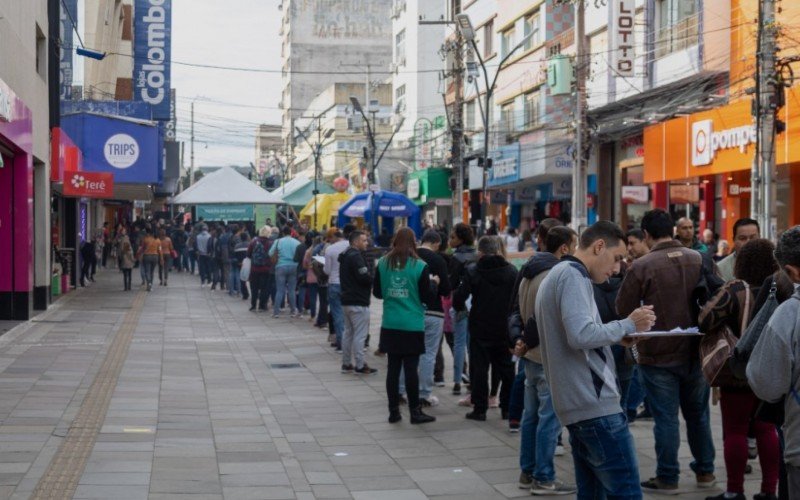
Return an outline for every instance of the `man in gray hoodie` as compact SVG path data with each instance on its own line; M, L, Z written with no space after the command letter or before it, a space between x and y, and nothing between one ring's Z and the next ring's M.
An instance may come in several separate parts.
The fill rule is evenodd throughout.
M747 367L747 378L751 388L760 399L769 402L776 402L785 397L784 454L789 492L788 498L800 498L800 394L798 390L798 379L800 379L800 345L800 226L795 226L782 234L776 247L775 256L795 287L795 293L775 310L754 349Z
M542 283L537 294L535 312L546 379L550 385L553 406L560 421L569 431L579 498L641 498L637 460L633 439L620 406L620 397L615 377L615 366L610 346L617 343L632 344L626 335L649 330L656 319L651 307L643 306L634 311L624 320L602 324L594 299L592 282L603 282L613 275L615 267L626 256L625 235L615 223L600 221L586 229L580 237L579 247L574 256L566 255L550 272Z

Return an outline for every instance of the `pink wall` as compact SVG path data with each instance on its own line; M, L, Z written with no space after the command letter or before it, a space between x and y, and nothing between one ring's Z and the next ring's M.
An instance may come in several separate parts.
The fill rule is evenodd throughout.
M32 115L29 108L18 98L4 82L0 81L0 93L10 97L12 113L11 120L7 122L0 121L0 142L14 154L13 160L8 158L4 168L0 170L0 195L4 201L0 205L0 292L16 291L21 292L31 291L33 286L33 171L32 148ZM13 268L13 275L9 272Z

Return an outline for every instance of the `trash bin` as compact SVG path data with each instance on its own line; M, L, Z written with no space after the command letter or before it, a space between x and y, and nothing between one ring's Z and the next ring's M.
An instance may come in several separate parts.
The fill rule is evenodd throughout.
M51 291L52 297L58 297L61 293L61 276L59 272L54 272L51 281Z

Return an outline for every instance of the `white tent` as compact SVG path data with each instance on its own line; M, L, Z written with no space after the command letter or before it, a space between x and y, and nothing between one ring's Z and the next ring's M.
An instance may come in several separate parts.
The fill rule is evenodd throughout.
M296 176L287 182L282 186L277 188L274 192L284 198L292 194L301 189L313 181L305 175L301 174L297 174Z
M268 192L243 176L231 167L224 167L202 178L195 184L173 198L172 203L180 205L234 204L282 204L282 198L276 194Z

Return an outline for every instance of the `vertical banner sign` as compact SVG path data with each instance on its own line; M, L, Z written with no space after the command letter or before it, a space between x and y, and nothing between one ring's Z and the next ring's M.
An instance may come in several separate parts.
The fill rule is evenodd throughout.
M612 65L615 75L625 77L634 77L635 55L635 42L634 38L635 14L635 0L613 0L612 21L612 36L611 40L612 44Z
M136 0L134 19L134 100L146 102L152 106L154 120L170 121L170 73L171 51L171 0Z
M165 127L165 141L169 142L173 142L177 140L176 136L177 132L176 93L176 89L170 89L170 118Z
M60 47L60 65L59 90L60 100L67 100L71 99L71 89L73 81L73 48L75 28L73 22L78 23L78 15L77 0L64 0L61 2L59 34L61 42Z

